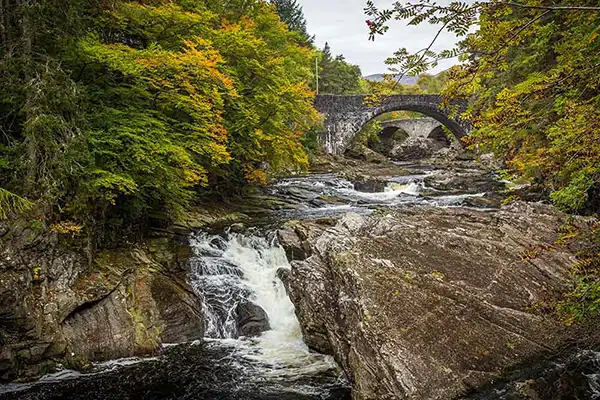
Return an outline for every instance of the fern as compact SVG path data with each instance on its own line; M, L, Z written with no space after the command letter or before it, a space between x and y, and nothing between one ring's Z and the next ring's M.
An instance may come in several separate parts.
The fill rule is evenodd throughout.
M17 195L5 189L0 188L0 219L6 219L10 213L18 213L26 211L30 209L34 204L28 200Z

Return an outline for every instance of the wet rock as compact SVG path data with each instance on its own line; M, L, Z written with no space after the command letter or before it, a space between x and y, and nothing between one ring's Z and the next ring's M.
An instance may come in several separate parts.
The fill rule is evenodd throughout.
M295 221L289 221L281 228L277 232L278 243L283 247L286 253L288 260L292 261L297 260L306 260L312 253L312 249L309 241L316 239L315 235L318 235L321 229L331 226L336 224L337 220L334 218L325 218L321 219L303 222Z
M347 215L332 228L306 223L312 254L307 260L293 262L288 284L290 293L308 345L314 349L334 355L347 374L353 386L355 399L391 399L395 398L440 399L455 398L464 392L492 381L506 368L558 347L569 335L568 329L555 320L526 311L537 302L558 296L568 283L564 270L577 262L571 253L552 247L563 216L549 206L516 203L499 211L479 211L456 208L445 209L421 207L392 211L381 211L371 216ZM523 257L535 249L536 257Z
M305 244L303 239L297 233L292 226L287 226L277 231L277 237L279 242L284 249L289 260L302 260L307 258L309 254L309 250Z
M424 182L427 187L448 193L454 192L461 193L471 193L469 194L492 192L498 192L505 189L505 184L491 173L487 171L478 169L458 170L449 169L444 171L439 171L424 178Z
M77 242L77 238L66 240L55 234L49 234L37 223L14 221L7 233L0 238L0 337L4 338L0 350L0 380L31 377L51 371L56 362L79 366L93 361L144 354L154 351L163 342L177 342L202 338L204 329L201 309L197 299L185 280L187 259L190 254L189 246L179 243L175 236L155 238L125 248L99 251L91 262Z
M267 313L259 306L251 302L242 302L236 308L236 317L237 331L240 336L253 337L258 336L263 332L271 329L269 319Z
M310 205L317 208L324 207L330 204L331 203L321 198L317 198L312 200L311 200L307 203Z
M222 251L226 250L227 246L227 242L221 237L215 237L215 238L211 240L210 245Z
M250 219L249 215L239 212L235 212L225 206L220 206L214 205L204 205L197 207L182 215L178 221L173 226L169 227L169 230L179 233L186 234L191 230L206 229L213 226L221 226L238 222L244 222Z
M286 293L290 293L288 288L291 271L287 268L279 268L277 271L277 276L282 282L286 290Z
M284 190L280 190L280 194L293 200L298 201L309 201L315 199L318 195L311 191L301 188L289 187Z
M594 399L598 398L600 386L600 353L592 350L584 350L580 349L567 349L563 355L546 360L541 360L511 373L505 378L490 385L477 393L464 397L465 399L478 400L555 400L574 399Z
M387 181L378 179L365 179L359 180L354 182L354 189L361 192L372 193L376 193L385 191L385 189L388 183Z
M235 223L230 226L231 233L232 232L239 233L243 232L246 228L246 226L242 223Z

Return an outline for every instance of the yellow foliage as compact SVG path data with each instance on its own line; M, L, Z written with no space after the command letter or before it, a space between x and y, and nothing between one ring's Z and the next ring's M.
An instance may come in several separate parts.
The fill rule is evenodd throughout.
M50 231L54 233L63 234L76 234L81 231L83 227L71 221L64 221L57 223L50 226Z
M258 184L256 185L266 186L267 184L267 177L265 171L258 169L247 168L245 171L245 177L246 181L252 184Z

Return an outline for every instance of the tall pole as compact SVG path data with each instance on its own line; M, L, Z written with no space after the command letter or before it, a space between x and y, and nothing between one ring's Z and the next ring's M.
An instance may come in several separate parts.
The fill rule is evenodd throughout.
M316 88L316 94L319 94L319 76L318 61L318 57L316 57L315 60L315 64Z

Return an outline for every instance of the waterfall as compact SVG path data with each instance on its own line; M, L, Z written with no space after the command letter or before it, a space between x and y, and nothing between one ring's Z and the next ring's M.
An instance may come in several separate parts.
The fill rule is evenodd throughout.
M235 344L243 355L261 362L273 365L285 365L291 374L294 369L311 370L330 369L336 365L331 357L311 353L303 341L300 326L295 314L294 307L287 295L284 285L277 276L277 271L281 268L289 269L290 265L283 249L277 242L274 235L227 233L223 235L212 235L205 233L199 233L191 240L194 253L190 283L202 301L206 322L205 337L223 340L235 340ZM250 340L238 340L239 335L236 328L236 308L239 304L249 301L259 306L268 314L271 329Z

